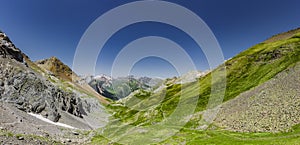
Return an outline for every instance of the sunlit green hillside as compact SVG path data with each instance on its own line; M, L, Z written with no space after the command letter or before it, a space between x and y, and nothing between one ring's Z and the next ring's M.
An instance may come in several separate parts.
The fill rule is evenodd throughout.
M236 97L240 94L264 83L272 78L279 73L289 68L293 67L296 63L300 61L300 33L295 30L288 33L295 33L289 37L283 37L274 41L266 41L252 47L227 61L222 65L203 77L199 78L199 81L186 84L172 84L172 82L165 82L166 89L158 92L149 92L141 91L131 98L126 98L126 100L120 101L110 105L109 109L114 112L111 123L103 130L104 134L109 134L113 136L119 136L119 138L114 138L114 142L122 141L131 144L135 139L137 144L139 139L146 134L140 132L136 133L130 132L128 125L133 126L139 126L148 127L158 123L169 117L173 113L180 101L187 106L194 98L199 96L196 109L193 116L185 126L178 133L164 141L160 144L180 144L184 143L189 144L298 144L300 138L297 134L299 133L299 126L294 127L294 132L271 134L273 133L236 133L222 129L212 123L205 131L200 129L203 124L201 121L202 115L206 108L211 92L211 78L212 74L223 70L225 65L226 71L226 90L224 98L224 102L228 101ZM107 143L112 141L107 140L100 134L93 138L93 143ZM132 134L135 138L129 138L125 134ZM220 83L218 79L213 83ZM134 99L135 97L141 100Z

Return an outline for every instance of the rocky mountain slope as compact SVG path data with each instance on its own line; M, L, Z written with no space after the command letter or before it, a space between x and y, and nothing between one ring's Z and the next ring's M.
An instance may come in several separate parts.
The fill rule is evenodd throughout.
M252 89L241 94L234 99L227 102L222 105L219 115L215 121L218 126L223 127L229 130L244 132L288 132L294 126L300 123L300 62L295 65L296 66L291 67L284 71L276 75L275 77L259 86Z
M0 113L6 117L1 119L1 128L5 130L23 134L31 133L40 129L48 134L54 135L56 131L52 132L45 127L34 127L38 119L30 119L35 117L28 117L28 113L39 114L50 121L64 123L79 129L88 129L86 130L102 127L106 124L108 115L105 110L104 106L100 104L99 100L92 95L80 90L83 90L75 86L71 86L53 81L53 80L60 80L61 75L58 77L47 75L44 70L36 65L12 43L8 37L4 33L0 33L0 97L1 107L4 108ZM52 71L61 74L66 70L66 74L70 74L70 69L64 67L62 71L58 68L54 70L50 69ZM18 110L20 118L18 119L15 118L9 119L16 112L14 108ZM30 125L27 129L22 128L16 129L17 126L22 126L25 125ZM66 75L61 78L70 77L71 76ZM4 110L12 110L12 112L8 112ZM15 123L11 124L12 119ZM40 125L44 126L48 125Z

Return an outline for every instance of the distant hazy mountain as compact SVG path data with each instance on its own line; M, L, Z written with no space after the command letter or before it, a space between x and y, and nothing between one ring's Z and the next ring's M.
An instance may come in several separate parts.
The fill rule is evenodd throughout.
M99 75L97 76L91 78L93 79L86 79L84 80L89 80L89 85L93 88L100 94L106 97L111 99L116 100L123 98L127 96L133 92L140 89L145 90L149 90L153 89L159 85L163 82L163 80L156 78L152 78L146 77L136 78L133 76L114 78L112 78L106 75Z

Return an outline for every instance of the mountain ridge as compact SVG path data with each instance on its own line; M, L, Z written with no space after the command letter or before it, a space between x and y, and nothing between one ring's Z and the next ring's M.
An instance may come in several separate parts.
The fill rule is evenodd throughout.
M271 37L264 41L264 43L269 43L281 40L287 39L293 37L295 34L300 32L300 27L289 31L277 34Z

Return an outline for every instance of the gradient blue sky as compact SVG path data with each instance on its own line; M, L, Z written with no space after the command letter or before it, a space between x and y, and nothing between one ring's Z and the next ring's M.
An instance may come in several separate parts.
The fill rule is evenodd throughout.
M43 0L7 0L1 2L0 25L0 29L8 34L12 41L25 53L33 60L37 60L56 56L69 66L72 66L74 53L78 43L82 35L91 23L104 13L111 9L134 0L127 0L122 1L114 0L91 0L87 1L71 0ZM181 5L191 10L198 15L204 20L214 33L219 42L224 54L225 59L230 58L242 51L262 41L275 34L300 27L300 17L299 0L215 0L168 0ZM128 26L117 33L109 40L98 58L96 73L98 74L102 73L109 74L112 63L115 57L122 47L131 41L140 37L147 36L158 36L167 37L183 45L186 51L191 55L199 70L204 70L208 69L206 59L195 43L185 34L179 30L168 25L159 23L150 22L148 23L141 23ZM132 71L132 74L164 77L170 77L176 75L174 68L167 62L161 59L155 58L147 58L136 64Z

